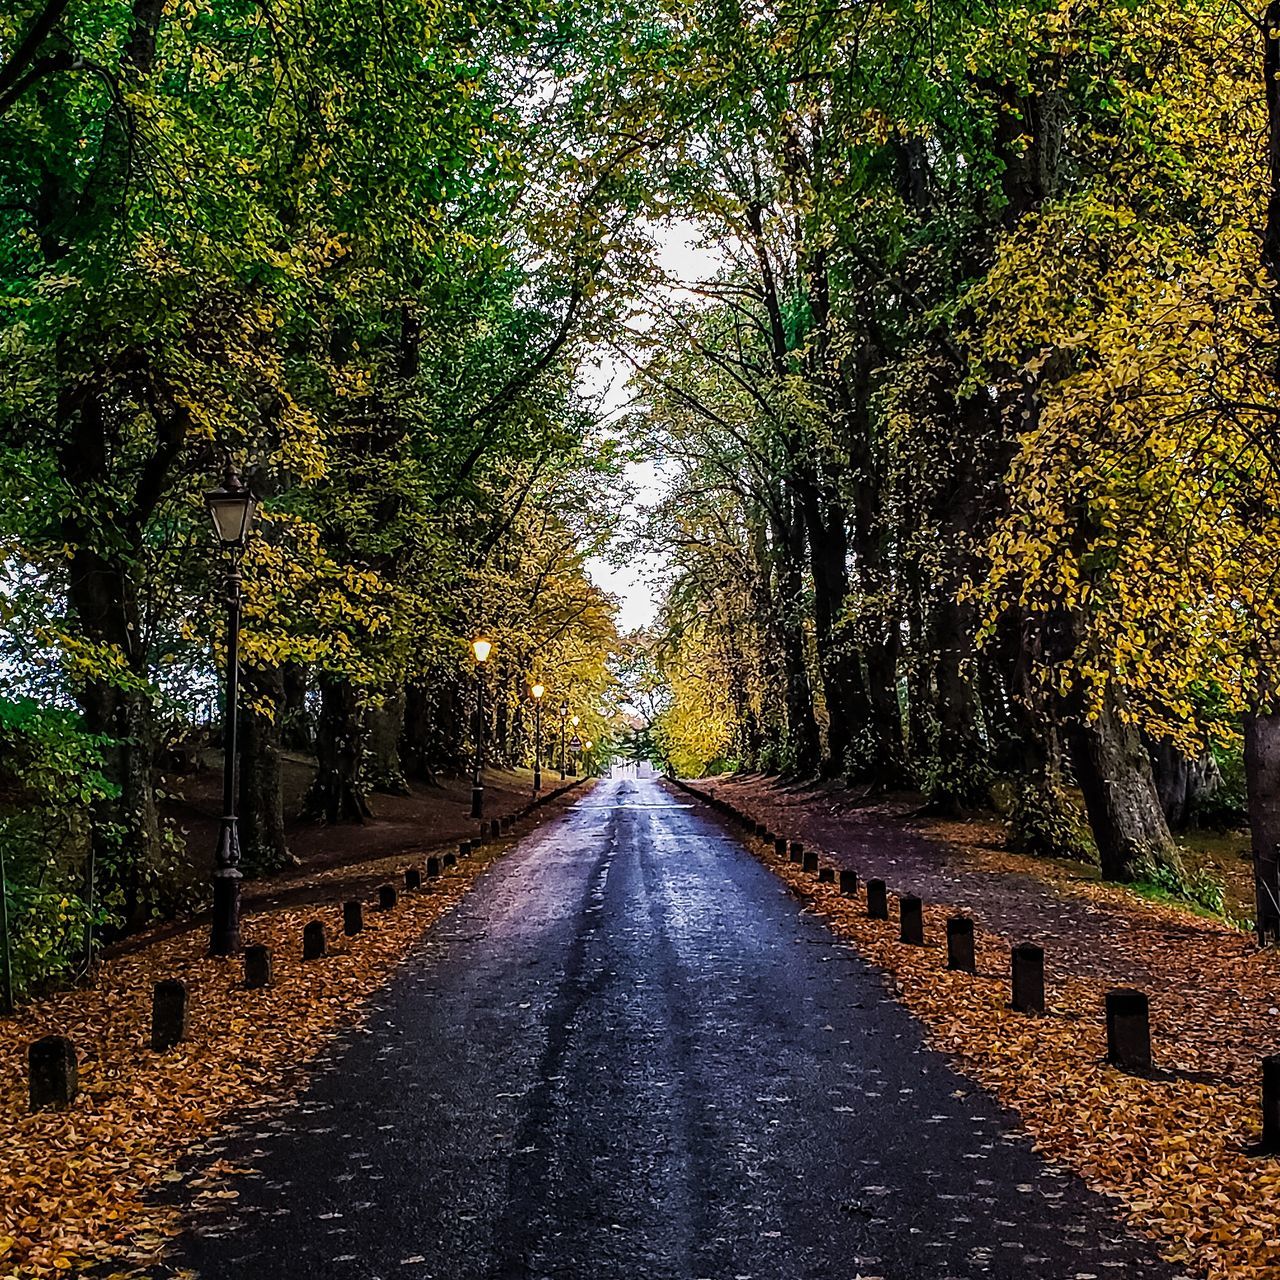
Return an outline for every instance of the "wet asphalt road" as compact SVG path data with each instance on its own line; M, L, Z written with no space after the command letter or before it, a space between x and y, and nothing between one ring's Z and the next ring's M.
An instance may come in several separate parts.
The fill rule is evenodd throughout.
M197 1228L182 1241L183 1263L210 1280L367 1280L396 1277L462 1280L931 1280L989 1276L1070 1280L1177 1276L1075 1179L1047 1168L1017 1131L1016 1121L924 1047L918 1025L887 993L881 978L802 909L777 880L708 818L646 778L601 781L566 817L541 829L493 867L460 906L441 920L377 1000L367 1026L328 1053L301 1106L228 1140L223 1157L249 1165L232 1220Z

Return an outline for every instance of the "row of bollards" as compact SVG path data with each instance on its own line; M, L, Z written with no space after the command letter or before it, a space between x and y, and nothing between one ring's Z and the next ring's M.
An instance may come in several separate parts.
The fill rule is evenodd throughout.
M74 1043L66 1036L48 1035L33 1042L28 1048L29 1104L32 1112L49 1107L64 1107L73 1102L79 1092L78 1057ZM488 841L498 839L538 807L582 783L579 778L568 785L543 794L514 813L480 822L478 839L460 842L456 851L426 856L424 869L412 865L404 871L404 891L420 891L425 881L434 880ZM155 983L152 1000L150 1047L155 1053L169 1051L184 1040L187 1028L188 994L186 983L171 977ZM252 943L243 950L243 985L246 990L259 990L273 985L273 964L269 947ZM304 925L302 936L302 958L307 963L328 955L328 942L323 921L313 920ZM364 902L354 899L342 903L342 932L350 938L364 930ZM399 890L388 882L377 889L378 910L389 913L399 904Z
M1118 1069L1147 1075L1154 1070L1148 995L1138 990L1119 988L1105 993L1106 1061ZM801 864L804 872L817 875L819 884L837 882L836 868L821 865L817 852L806 851L802 842L784 838L728 802L679 781L683 789L764 840L778 857ZM1045 1014L1045 951L1040 945L1023 941L1010 949L1010 1007L1017 1012L1036 1015ZM1250 1149L1256 1154L1280 1154L1280 1054L1262 1058L1262 1096L1263 1128L1261 1143ZM974 919L959 913L946 921L946 969L972 975L977 973ZM923 901L908 893L898 898L900 942L914 946L925 946ZM872 919L889 921L888 890L883 879L873 878L866 881L866 915ZM838 870L838 892L845 897L857 897L860 882L856 870Z

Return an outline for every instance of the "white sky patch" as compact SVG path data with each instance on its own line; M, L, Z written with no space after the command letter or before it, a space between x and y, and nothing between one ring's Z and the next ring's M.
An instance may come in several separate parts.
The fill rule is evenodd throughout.
M619 566L599 557L588 560L587 569L594 583L620 599L619 627L623 632L644 627L655 621L659 592L659 581L666 567L666 555L660 551L632 555ZM658 267L671 279L671 294L678 294L680 285L714 278L723 263L718 251L700 245L697 229L689 222L674 222L653 227ZM586 394L600 401L603 425L614 423L624 415L633 395L627 382L632 368L609 348L600 345L579 367L579 383ZM633 492L625 505L628 514L657 500L665 486L660 472L652 461L647 459L627 465L626 479Z

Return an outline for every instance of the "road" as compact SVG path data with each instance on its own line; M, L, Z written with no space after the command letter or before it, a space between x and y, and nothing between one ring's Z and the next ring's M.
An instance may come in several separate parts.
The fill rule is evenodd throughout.
M708 817L649 778L603 780L572 809L498 861L459 907L441 920L375 1001L367 1025L328 1053L300 1107L230 1139L223 1157L249 1166L231 1221L193 1230L181 1242L181 1262L209 1280L367 1280L412 1277L451 1280L954 1280L963 1277L1153 1279L1178 1275L1119 1225L1103 1199L1041 1161L1009 1115L924 1046L919 1025L889 995L880 976L803 909L772 875Z

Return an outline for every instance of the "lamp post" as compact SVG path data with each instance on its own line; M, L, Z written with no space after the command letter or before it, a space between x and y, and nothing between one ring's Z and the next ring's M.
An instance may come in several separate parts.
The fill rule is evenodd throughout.
M572 754L571 761L571 776L576 777L578 774L578 754L576 749ZM576 714L571 717L571 723L575 731L575 741L577 741L576 731L580 723L580 717Z
M228 956L239 949L241 872L237 814L238 690L239 676L238 651L242 581L239 563L250 532L255 505L251 490L240 480L228 456L221 486L204 494L217 537L229 560L226 581L227 632L224 725L223 816L221 820L213 876L213 912L210 939L210 954Z
M559 764L560 779L563 783L566 777L566 731L569 708L567 703L561 703L559 710L561 723L560 766Z
M485 746L484 667L492 651L492 642L481 636L472 642L472 649L475 660L476 700L476 744L472 790L471 818L479 819L483 816L484 796L484 782L483 777Z
M533 793L536 798L540 793L542 784L541 775L541 711L542 699L545 693L545 687L540 683L536 683L531 686L530 692L535 704L535 750L533 784Z
M591 752L593 745L593 740L586 740L584 744L584 759ZM589 760L586 764L587 774L589 777L594 775L594 766Z

